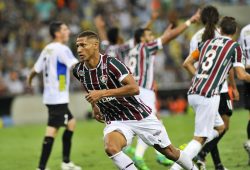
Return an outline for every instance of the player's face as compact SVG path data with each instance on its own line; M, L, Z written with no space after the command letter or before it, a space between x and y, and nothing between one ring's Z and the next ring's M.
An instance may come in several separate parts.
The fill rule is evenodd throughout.
M76 47L77 45L77 52L81 63L82 62L88 62L95 54L96 51L97 53L99 46L98 41L96 39L84 37L79 37L81 38L77 38Z
M152 32L153 31L147 30L144 32L144 38L146 43L153 41L155 38Z
M60 34L61 38L64 43L68 42L70 34L70 31L67 25L63 24L61 25Z

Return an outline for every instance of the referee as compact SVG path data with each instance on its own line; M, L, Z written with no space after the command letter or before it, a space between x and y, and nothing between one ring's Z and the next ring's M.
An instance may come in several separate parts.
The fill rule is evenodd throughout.
M44 85L43 98L43 103L47 106L49 115L48 120L45 136L43 142L39 165L37 170L45 170L48 159L50 155L55 137L61 125L66 127L62 137L63 149L63 161L61 165L61 170L81 170L81 167L75 165L70 159L71 141L76 122L68 107L69 99L69 93L70 71L71 67L77 63L78 61L74 56L69 48L64 44L68 42L70 33L68 26L62 22L58 21L51 23L49 27L50 34L54 40L46 46L41 53L32 70L27 79L27 84L31 87L33 77L39 73L43 72L43 81Z

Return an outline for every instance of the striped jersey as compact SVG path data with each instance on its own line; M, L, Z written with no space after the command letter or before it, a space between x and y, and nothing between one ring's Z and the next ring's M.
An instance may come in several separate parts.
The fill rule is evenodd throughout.
M112 57L114 57L124 62L126 58L126 57L128 54L130 49L134 47L134 45L133 40L129 40L129 41L123 44L119 45L117 44L113 45L108 42L109 41L102 41L101 44L101 48L104 52L106 54Z
M112 89L119 88L123 86L122 81L130 72L128 68L121 62L117 59L109 56L100 54L100 59L99 63L95 69L90 69L83 63L79 63L74 67L73 72L74 76L82 83L86 91L93 90ZM109 97L103 98L96 103L100 110L103 114L106 122L117 120L123 120L121 121L130 120L140 120L147 117L151 113L151 109L147 106L136 96L129 96L127 97Z
M238 43L225 36L221 36L207 41L201 44L198 48L200 52L199 57L199 62L196 74L192 80L192 84L187 94L198 94L202 96L209 97L220 94L221 89L222 85L226 78L229 71L232 67L244 67L244 57L241 48Z
M198 32L195 33L191 39L190 44L190 53L191 53L198 48L199 45L202 41L202 36L205 30L205 28L200 29ZM223 93L227 93L228 91L228 83L226 80L223 84L222 88L220 92ZM221 36L220 31L218 28L214 31L214 38ZM196 67L198 63L195 63L195 65Z
M239 42L245 55L246 59L246 66L249 67L250 67L250 24L246 26L241 30L240 36L240 40Z
M148 43L143 43L137 44L134 48L130 50L128 57L128 63L126 63L133 75L139 86L148 89L152 90L153 88L154 74L154 59L156 54L159 49L162 49L162 43L160 38Z

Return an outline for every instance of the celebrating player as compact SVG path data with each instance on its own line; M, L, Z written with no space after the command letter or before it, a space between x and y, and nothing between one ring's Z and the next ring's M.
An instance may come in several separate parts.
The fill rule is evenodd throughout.
M249 74L250 72L250 24L246 26L241 30L240 39L240 43L244 53L246 57L246 70ZM250 165L250 102L249 98L250 92L250 83L246 82L244 83L245 89L244 95L245 103L245 107L249 112L249 119L247 127L247 134L248 140L244 143L244 147L248 153L249 157L249 160L248 165Z
M88 93L86 96L86 100L92 104L94 117L99 121L107 123L104 132L104 138L105 150L107 154L118 168L122 170L133 170L137 169L131 159L127 155L122 152L122 148L130 144L134 135L138 135L147 144L155 148L170 159L175 161L181 165L185 169L191 170L191 169L195 170L198 168L192 163L191 159L186 159L186 155L179 151L171 144L166 131L164 127L156 117L151 114L151 109L142 102L139 98L134 95L139 95L139 88L133 77L126 66L118 60L116 58L105 55L101 55L99 52L99 39L96 33L90 31L86 31L79 34L76 42L78 55L81 61L74 67L73 74L83 85Z
M188 58L196 58L199 63L196 71L195 66L188 68L190 72L195 72L195 75L192 81L192 84L188 92L188 99L189 103L193 108L195 112L195 128L194 137L192 141L188 144L184 150L185 153L189 155L190 158L192 158L198 154L205 142L209 142L223 132L219 129L214 128L220 100L220 92L223 84L231 67L234 67L237 76L240 80L244 80L250 82L250 75L245 72L244 63L244 57L241 49L238 43L232 40L233 35L236 33L237 24L234 18L230 17L224 17L220 23L221 33L222 36L220 37L208 40L205 42L200 44L197 51L192 53ZM175 170L182 169L176 163L171 168L171 170Z
M50 33L53 39L53 42L49 43L43 50L27 79L29 87L31 87L32 80L34 76L43 71L44 90L43 95L43 103L47 106L49 115L48 120L45 137L43 143L42 151L38 168L38 170L45 170L48 159L50 155L55 137L58 131L60 126L65 126L66 128L63 134L62 140L63 144L63 161L61 166L62 170L82 170L79 166L74 165L74 163L70 161L71 139L75 128L75 120L68 107L69 99L69 86L70 78L69 80L70 73L69 71L72 66L78 62L76 58L73 55L70 49L64 44L68 42L69 38L70 32L66 24L59 21L51 22L49 29L50 29Z
M172 29L170 25L165 31L161 37L155 39L151 30L147 28L140 28L135 31L135 35L134 37L136 45L133 49L131 49L128 56L129 59L127 64L131 71L135 79L140 87L140 97L145 104L152 108L152 113L156 116L156 109L155 105L156 99L155 93L153 90L153 86L154 80L153 76L154 72L154 61L156 54L159 49L162 49L162 45L166 44L183 32L183 31L187 29L190 24L196 22L200 18L199 9L191 18L181 25L174 29ZM137 147L136 145L135 155L133 159L137 167L142 170L147 170L149 169L143 160L143 156L148 146L144 143L142 139L138 138ZM173 163L165 159L165 157L156 151L157 157L158 162L164 165L170 165Z

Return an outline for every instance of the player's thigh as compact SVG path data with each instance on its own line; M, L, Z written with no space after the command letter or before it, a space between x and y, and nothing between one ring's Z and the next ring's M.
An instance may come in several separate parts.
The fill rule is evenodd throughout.
M212 97L208 98L198 95L189 95L188 98L189 103L193 108L195 112L195 129L194 136L199 137L208 137L212 132L214 127L216 114L218 111L220 96L217 95Z
M220 135L223 131L224 133L225 127L225 125L223 120L220 114L217 112L215 118L214 123L214 127L219 133Z
M157 145L161 148L165 148L171 144L171 143L165 128L161 122L157 119L155 115L150 115L148 117L134 123L128 123L131 125L129 125L133 130L144 142L150 146L154 146Z
M156 97L154 91L148 89L142 88L140 86L140 92L139 96L140 98L143 102L145 104L151 108L152 109L152 113L155 114L156 114L157 110L156 109Z
M54 137L57 135L58 129L58 128L50 126L47 126L46 129L45 136Z
M131 144L134 136L134 132L132 131L130 127L126 126L123 122L119 121L111 121L109 124L108 123L104 129L104 137L105 147L106 145L107 144L116 142L116 140L118 141L119 145L121 145L122 148L126 146ZM118 137L117 139L114 137Z
M227 115L223 115L221 116L224 122L225 128L225 130L228 130L230 126L230 116Z

